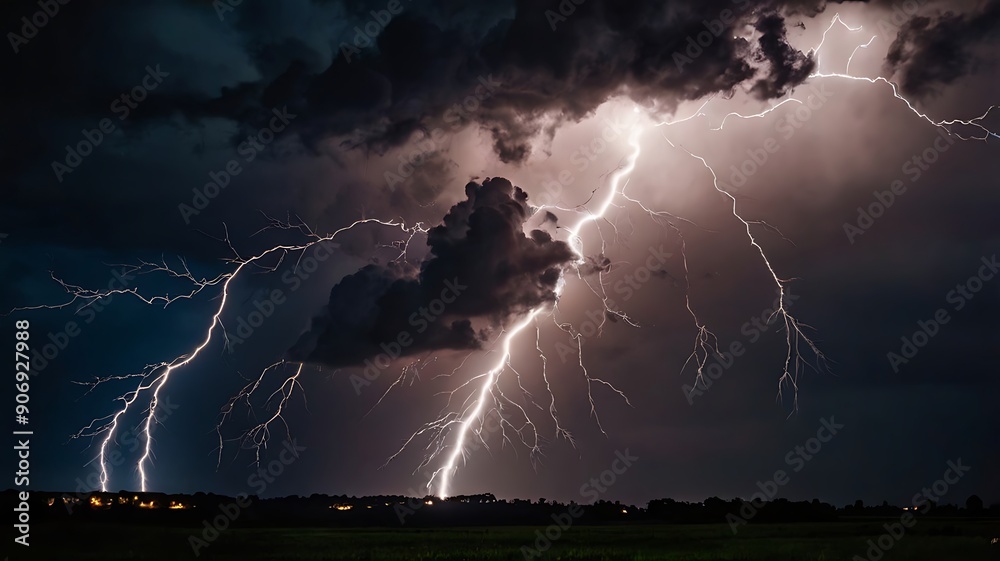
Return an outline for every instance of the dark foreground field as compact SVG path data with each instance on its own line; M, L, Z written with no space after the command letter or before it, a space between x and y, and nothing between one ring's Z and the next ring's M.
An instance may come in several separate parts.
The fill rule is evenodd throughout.
M735 537L726 525L651 525L579 526L568 529L544 553L531 559L590 560L667 560L822 561L868 559L869 539L878 539L887 520L870 519L818 524L763 525L743 527ZM323 560L342 559L375 560L415 559L438 560L525 560L524 547L534 547L539 527L503 527L497 528L427 529L232 529L222 532L213 543L199 551L198 559L239 560ZM195 558L188 536L201 534L195 529L124 526L58 524L33 527L31 548L19 548L11 559L138 560L174 560ZM1000 535L1000 521L922 520L887 551L881 560L956 561L1000 559L1000 544L990 544L992 538ZM872 561L880 559L876 551Z

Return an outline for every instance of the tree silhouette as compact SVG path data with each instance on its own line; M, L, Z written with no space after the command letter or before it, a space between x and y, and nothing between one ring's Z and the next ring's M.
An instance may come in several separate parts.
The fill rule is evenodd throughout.
M972 512L979 512L983 510L984 504L982 500L979 496L975 495L970 495L966 501L966 509Z

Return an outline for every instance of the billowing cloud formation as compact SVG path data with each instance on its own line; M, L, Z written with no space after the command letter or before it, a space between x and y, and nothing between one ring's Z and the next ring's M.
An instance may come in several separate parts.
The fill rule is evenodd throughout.
M815 67L815 62L812 58L789 46L787 42L786 27L784 20L776 14L760 17L755 29L760 33L758 60L768 62L771 70L770 74L756 81L751 90L761 99L768 99L780 97L786 94L789 89L801 83L811 74Z
M288 104L307 116L296 124L307 141L352 134L352 142L382 149L407 141L413 133L444 124L477 122L493 135L495 152L506 162L522 161L530 154L530 139L543 131L538 117L545 114L576 121L612 96L626 94L638 100L670 107L680 101L745 86L763 99L778 97L805 79L814 64L810 57L787 45L782 11L815 12L824 2L750 2L743 0L651 3L643 1L590 0L586 3L518 0L510 15L497 15L479 30L444 23L417 5L392 18L370 47L358 47L366 38L341 43L332 64L318 72L309 72L304 64L295 60L282 74L234 88L196 110L234 117L251 107ZM707 33L712 38L691 46L693 39ZM386 6L371 4L376 14ZM756 29L760 40L748 39Z
M277 34L273 26L294 9L245 3L224 18L239 31L253 77L241 77L210 96L190 87L161 92L156 101L145 104L137 118L162 118L181 113L196 122L219 116L245 124L248 131L261 127L274 107L288 106L298 117L293 125L308 146L316 148L327 138L349 138L348 143L380 150L407 142L417 131L475 121L492 134L496 151L505 162L521 161L530 154L530 138L542 132L541 114L577 121L612 96L623 94L668 108L681 101L743 86L766 98L780 95L803 80L811 64L807 56L787 45L782 13L814 13L826 6L823 0L717 0L649 3L643 0L590 0L582 3L553 0L521 0L470 9L455 2L398 1L399 10L391 15L384 0L350 3L337 18L329 10L340 3L320 2L299 8L331 20L339 30L321 43ZM689 40L710 32L712 40L689 53ZM51 55L63 68L73 63L58 60L65 51ZM691 63L678 64L677 54L689 56ZM367 27L376 34L357 33ZM760 41L749 39L756 29ZM468 17L453 17L456 10Z
M527 237L522 229L531 212L525 191L502 178L491 178L480 184L472 182L466 186L467 199L452 207L441 224L428 231L429 255L418 269L407 264L369 265L344 279L331 290L329 303L289 353L293 359L336 366L354 365L384 352L404 356L429 350L478 348L486 335L473 329L473 319L482 318L493 324L556 298L555 290L564 266L576 257L569 246L536 229Z
M101 3L82 4L72 18L60 18L61 31L26 46L10 61L13 70L33 77L0 93L11 120L2 174L15 174L63 148L64 136L46 137L48 121L78 116L87 127L107 113L108 102L135 85L136 75L112 76L109 67L143 67L152 60L175 74L128 118L130 129L149 119L168 120L179 115L202 127L218 116L244 125L232 138L242 139L268 122L272 108L286 106L298 117L292 125L309 148L325 153L323 141L332 138L379 152L405 143L419 132L476 122L492 135L495 152L506 162L521 162L531 153L531 138L554 131L560 120L580 120L613 95L628 95L638 101L668 109L683 101L741 88L765 99L779 97L806 79L815 61L786 42L786 16L811 17L827 8L827 0L675 0L659 2L640 0L514 0L473 4L451 0L375 0L272 3L246 0L217 18L213 2L159 2L109 10ZM998 23L998 3L990 2L976 14L918 17L905 25L886 64L902 75L905 90L916 93L931 84L950 82L970 69L969 45L987 38ZM189 46L146 35L127 53L116 47L134 32L135 21L157 21L163 12L197 32L197 43ZM34 3L0 8L7 21L16 22ZM120 66L81 53L94 51L125 59ZM70 86L77 94L68 99L60 92ZM891 0L869 0L869 4L892 5Z
M272 109L284 107L296 118L236 181L245 207L212 205L198 217L200 230L226 222L234 230L259 228L252 220L258 209L283 215L289 200L300 200L308 222L333 227L354 219L362 207L372 214L428 221L425 213L455 176L459 154L451 134L418 136L438 130L454 134L464 125L479 126L492 137L492 148L504 162L522 162L567 122L583 118L611 96L624 94L659 110L716 92L747 91L762 99L780 95L800 84L813 65L812 57L789 45L783 30L802 20L814 38L830 17L808 18L829 7L823 0L668 0L660 3L634 0L500 0L483 4L448 0L399 0L400 10L385 19L390 0L297 0L286 2L245 0L219 16L212 0L154 0L121 5L105 2L74 3L25 44L0 54L11 77L0 91L5 127L0 128L0 177L6 186L0 218L7 230L31 229L34 239L92 247L127 247L211 258L220 250L194 236L178 236L168 207L191 203L192 189L206 184L208 174L240 154L237 147L273 119ZM918 17L931 16L928 24L905 23L910 10L889 19L904 29L890 64L910 94L922 84L951 80L972 68L971 59L995 34L982 31L997 26L997 3L950 0L948 9L965 15L934 16L946 0L922 1ZM123 118L121 98L140 85L148 65L171 74ZM37 1L19 0L0 5L6 29L22 34L22 17L38 12ZM296 179L286 186L259 176L273 159L295 160ZM103 143L68 175L53 168L73 160L99 133ZM382 174L407 168L401 157L419 153L421 164L401 183ZM116 189L138 183L126 199L158 210L149 216L124 211L128 204ZM871 16L890 13L897 0L869 0ZM135 235L122 236L93 224L113 224ZM108 118L117 130L106 136L97 127ZM407 148L380 160L379 153L395 145ZM312 180L318 173L332 178L328 189ZM859 14L851 23L884 28Z
M934 91L937 86L950 84L968 72L975 59L971 52L972 48L984 41L997 40L997 29L1000 24L1000 2L986 2L979 12L961 14L946 12L936 17L917 16L912 19L901 28L886 57L886 69L899 76L900 84L904 92L919 95L924 95Z

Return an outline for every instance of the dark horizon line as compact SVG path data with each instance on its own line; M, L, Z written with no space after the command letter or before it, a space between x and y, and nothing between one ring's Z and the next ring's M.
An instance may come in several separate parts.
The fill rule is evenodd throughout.
M366 499L383 501L388 498L424 501L428 500L458 503L463 499L484 498L489 497L496 503L563 506L572 505L591 506L601 504L620 505L633 508L648 508L651 503L669 501L682 505L696 505L703 506L714 499L726 503L742 503L755 501L754 497L744 498L738 496L726 499L713 495L696 502L675 499L670 497L651 498L645 501L645 507L616 500L597 500L591 503L581 503L574 501L551 500L541 497L537 499L523 498L498 498L492 493L457 494L444 498L430 494L415 496L400 494L361 495L314 493L307 495L290 495L274 497L262 497L258 495L243 494L231 495L205 491L200 491L193 493L172 493L156 491L137 491L133 490L103 491L96 490L81 492L30 490L6 488L0 495L17 494L26 491L32 495L39 495L46 498L75 498L80 499L103 495L108 496L132 495L146 498L157 497L177 498L182 497L196 498L200 495L234 500L241 496L258 501L291 500L314 500L319 498L360 501L362 505ZM780 496L766 498L763 505L783 501L794 504L799 503L816 503L828 505L838 509L857 508L859 501L863 508L884 508L915 509L914 505L900 506L887 501L867 503L860 498L841 506L815 498L796 500ZM976 497L980 499L983 511L1000 510L1000 500L988 503L977 493L972 493L962 502L967 504L969 499ZM954 506L959 509L967 509L963 504L951 502L947 503L935 503L929 501L936 507Z

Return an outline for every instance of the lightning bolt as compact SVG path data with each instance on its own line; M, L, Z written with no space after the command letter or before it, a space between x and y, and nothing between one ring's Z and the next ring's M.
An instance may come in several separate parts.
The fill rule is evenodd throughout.
M494 399L494 392L501 374L510 367L511 347L514 338L529 326L545 308L541 305L532 310L506 333L501 344L501 355L495 364L486 372L478 376L482 381L476 397L458 418L448 417L431 424L443 430L457 423L455 442L448 453L444 465L434 472L428 484L428 490L432 489L435 478L440 477L437 494L442 498L449 496L451 482L458 469L459 460L464 459L465 443L477 422L481 423L488 402ZM574 265L578 268L586 263L581 232L586 225L602 218L627 183L624 179L631 174L641 153L641 148L638 139L642 129L637 125L632 128L629 141L632 151L625 166L617 170L612 177L608 191L602 203L595 209L585 214L568 231L569 244L577 258ZM582 358L582 338L576 333L576 339L580 350L579 363L588 386L588 397L591 407L591 413L599 423L591 387L596 382L609 387L628 402L625 394L606 381L589 375ZM557 432L567 438L572 438L561 426L554 404L554 397L546 380L552 400L549 411L556 424ZM565 289L565 278L561 278L555 290L557 299ZM532 441L532 449L536 451L540 437L535 429ZM536 339L536 345L544 365L546 359ZM607 296L602 299L607 310ZM496 407L502 406L494 401Z
M779 293L779 304L771 317L778 317L783 321L787 337L787 352L783 370L778 383L778 399L782 397L782 389L789 384L794 391L793 411L798 409L798 375L802 364L800 344L810 349L821 365L825 364L826 358L815 343L804 331L808 326L798 321L788 310L786 305L787 285L791 280L779 276L763 248L754 236L752 226L759 226L781 236L785 241L789 241L778 229L763 221L746 219L740 214L736 197L720 187L717 173L704 157L676 144L664 135L664 139L672 148L679 149L702 164L711 174L713 188L731 202L731 214L744 226L749 243L760 255ZM860 49L868 49L877 38L873 37L866 43L858 45L851 53L844 73L819 73L821 51L829 33L838 23L851 32L862 31L862 26L852 27L842 20L838 12L824 32L820 43L810 51L817 56L816 72L810 75L809 79L836 79L866 82L873 85L884 84L890 86L893 96L904 103L911 112L928 123L963 141L986 141L991 137L1000 138L997 134L982 123L998 106L991 106L982 115L969 119L935 120L916 108L915 104L901 94L897 85L886 78L880 76L873 78L851 75L849 69L854 57ZM688 309L698 326L699 333L695 348L689 360L695 362L697 367L696 382L704 383L703 371L712 343L716 341L714 335L698 321L687 299ZM747 115L736 112L726 114L719 125L708 130L721 132L730 117L747 120L763 118L790 103L804 104L795 97L788 97L765 110ZM710 98L691 116L681 120L658 123L656 127L669 127L701 117L706 117L705 107L714 100ZM962 125L977 129L982 132L982 136L964 136L953 131L949 126ZM647 208L637 201L629 199L651 215L661 214Z
M878 37L877 35L871 38L867 43L857 46L852 53L849 58L847 63L845 72L850 75L850 67L853 60L859 50L864 49L868 49L871 45Z
M397 220L361 219L328 235L320 235L303 223L282 222L268 217L271 223L268 228L299 230L310 241L295 245L277 245L249 258L240 257L229 241L228 231L224 240L236 256L227 261L236 266L232 270L212 278L197 278L182 259L179 267L161 263L144 262L126 271L139 274L163 273L169 277L188 280L195 287L183 295L143 295L135 288L100 290L84 289L51 275L67 292L70 298L61 304L15 308L12 312L37 309L61 309L83 301L81 309L92 305L105 297L117 294L128 294L147 304L167 306L179 300L191 299L212 288L218 287L218 303L199 344L185 353L170 360L146 366L140 373L99 378L86 384L92 389L107 382L139 378L136 388L116 398L122 404L115 413L94 420L71 438L101 438L97 456L93 460L99 464L101 490L108 492L109 474L107 456L123 417L134 408L141 395L150 394L145 408L141 412L144 418L140 432L143 443L143 452L136 465L141 489L144 493L148 488L147 468L153 458L152 428L158 422L156 412L162 392L174 373L196 360L215 340L222 338L228 344L222 317L229 301L231 284L250 270L274 272L287 256L297 254L300 260L305 251L318 244L332 241L341 234L366 224L375 224L400 230L409 236L401 246L401 257L413 236L426 230L421 223L408 227ZM287 379L279 389L282 394L277 410L268 420L247 432L244 438L259 449L266 444L269 426L281 420L281 413L297 382L303 366L299 364L295 374ZM250 398L268 372L285 363L280 362L265 369L256 382L243 389L223 410L223 421L229 415L236 400ZM277 262L269 265L267 260L277 258Z
M467 457L469 442L476 438L484 444L484 423L488 413L498 412L502 442L514 445L515 440L528 449L533 462L541 452L543 439L527 410L503 391L499 382L505 373L512 374L528 404L548 413L555 425L556 436L575 444L572 436L561 423L547 372L547 359L541 345L540 319L545 315L577 342L578 364L586 383L591 416L604 434L592 389L595 384L607 387L630 405L627 396L608 381L591 375L584 362L583 337L571 324L558 321L559 300L566 286L566 275L575 270L577 276L603 304L605 317L615 316L633 327L639 327L622 311L611 308L603 277L612 267L602 263L597 270L597 287L584 278L585 255L583 233L588 226L604 220L617 199L634 206L678 237L684 277L685 307L695 327L694 345L680 372L694 364L696 383L704 383L703 372L709 358L719 351L717 337L697 315L691 298L686 244L681 226L698 226L665 210L653 209L626 191L643 150L639 140L645 129L637 122L631 129L628 141L631 151L614 173L597 207L589 208L589 201L574 208L546 207L580 214L578 221L567 230L567 241L575 257L557 284L555 304L535 307L498 335L492 351L499 354L494 364L451 390L440 416L417 429L387 461L391 461L421 437L430 437L419 469L442 459L441 465L431 472L426 488L443 498L449 496L460 465ZM220 341L229 344L222 318L231 298L231 283L251 271L272 273L290 256L297 255L296 268L307 249L367 224L400 231L401 238L389 246L400 251L395 260L404 260L414 237L428 230L420 223L408 227L402 221L365 218L323 236L302 222L282 221L267 217L269 229L293 230L307 240L301 244L277 245L250 257L241 257L229 240L228 231L223 239L235 257L226 260L233 269L213 277L197 277L182 259L176 264L145 262L123 268L126 274L159 275L188 282L192 288L178 295L145 295L137 288L90 290L49 274L68 296L66 302L17 308L11 312L38 309L86 308L111 295L126 294L146 304L166 307L181 300L191 300L203 294L213 294L218 300L197 344L175 358L147 365L137 373L101 377L85 383L89 391L105 383L135 381L134 388L116 398L120 405L112 414L92 420L71 438L99 439L98 454L91 460L99 465L101 490L109 490L108 452L125 417L138 409L144 450L136 465L141 491L147 491L150 467L154 460L152 430L160 421L155 412L170 379ZM717 173L707 159L661 133L670 148L681 152L707 170L713 189L726 200L733 218L744 228L747 244L759 255L779 294L779 303L772 317L781 320L785 329L787 351L778 383L778 399L786 387L793 389L793 411L798 407L798 378L805 361L801 352L808 349L821 367L826 358L806 332L808 327L789 312L786 301L789 278L778 273L757 234L760 230L775 234L788 241L777 228L763 221L743 217L736 197L721 187ZM281 426L291 436L283 416L296 389L304 396L301 380L305 364L280 360L263 369L223 406L217 427L220 465L225 441L222 428L240 403L253 410L253 399L272 375L284 376L282 383L263 399L268 415L238 438L244 446L255 450L258 465L274 428ZM917 117L964 141L986 141L1000 136L984 123L997 106L991 106L982 115L969 119L937 120L922 112L888 78L851 75L850 67L856 53L871 46L876 37L853 49L844 73L820 72L821 53L831 30L838 24L855 33L863 28L849 26L836 14L812 53L816 56L816 71L809 79L853 81L885 86ZM535 324L535 348L541 362L541 376L549 398L546 409L526 390L520 373L511 366L514 340ZM789 104L804 103L792 95L753 115L729 112L709 132L722 132L730 119L761 119ZM712 95L691 116L654 125L665 130L683 123L710 118L705 109L716 100ZM419 371L429 360L408 364L382 397ZM960 125L979 131L971 135L960 135L952 129ZM461 405L451 410L458 392L469 390ZM607 245L598 225L602 257ZM451 375L465 367L464 359Z
M808 349L816 359L816 369L825 369L827 358L806 331L809 327L790 313L788 306L788 284L793 280L780 275L754 231L758 228L779 235L782 240L790 242L778 229L765 221L747 219L741 214L737 198L720 186L718 174L707 159L661 135L667 144L699 162L711 175L713 189L729 201L732 216L743 226L748 243L760 257L778 292L778 304L768 321L780 319L786 332L786 354L782 370L778 378L778 400L783 399L785 387L792 390L792 413L798 409L799 376L804 366L811 366L803 357L803 350ZM710 357L719 352L717 336L698 318L691 301L686 243L677 224L680 219L667 211L650 209L642 202L625 194L626 182L621 181L633 171L641 153L637 140L641 127L635 127L629 142L633 149L626 166L617 172L602 204L579 220L569 231L570 244L577 257L576 270L585 263L581 231L586 224L603 218L617 196L636 205L659 222L670 228L681 239L681 252L685 281L685 306L696 327L695 346L681 370L694 363L696 372L696 386L705 383L704 370ZM451 483L458 469L459 460L465 459L463 446L481 418L501 375L510 365L512 340L544 311L536 307L503 337L501 356L488 371L476 377L481 384L475 398L460 415L447 415L425 426L423 430L436 429L440 440L443 432L457 424L455 442L444 463L429 479L428 490L439 477L438 496L449 496ZM820 73L822 49L831 30L839 23L850 32L860 32L864 27L847 25L838 12L824 32L821 41L811 51L817 58L816 69L809 79L836 79L862 81L875 85L881 82L891 87L893 96L901 101L918 117L962 140L985 140L998 135L982 123L997 106L993 106L980 116L970 119L935 120L918 110L912 102L904 97L894 83L883 77L869 78L851 75L848 71L857 51L871 47L877 36L854 48L850 56L844 73ZM590 388L593 381L606 384L628 401L624 394L606 381L590 377L583 360L582 336L566 324L556 324L578 341L579 367L586 377L592 416L600 423ZM730 118L749 119L764 118L787 104L804 104L802 100L790 96L765 110L752 114L728 113L712 131L722 131ZM707 116L704 109L715 99L712 95L688 118L658 123L655 127L669 127ZM948 127L962 125L979 129L983 136L966 136L956 133ZM545 371L546 359L538 340L540 334L536 331L536 347L542 360L542 373L547 391L552 392ZM549 411L556 425L557 436L569 436L560 426L552 395ZM607 297L590 288L604 303L606 312L621 314L607 307ZM562 277L556 295L561 295L566 282ZM432 458L444 448L439 441ZM531 441L537 444L539 437L536 432ZM502 405L494 401L493 405L499 409Z
M826 41L828 33L839 23L850 32L857 32L862 30L862 26L852 27L842 20L840 14L836 13L832 19L830 25L825 29L819 44L811 50L811 54L816 54L816 68L819 69L821 65L821 51Z
M849 31L856 32L863 30L863 26L851 27L845 23L837 12L830 25L824 33L820 44L811 51L817 55L816 72L808 77L814 79L837 79L866 82L875 85L881 83L889 86L895 98L903 102L911 112L928 123L964 141L972 140L985 141L991 137L1000 138L996 132L983 125L983 121L996 109L1000 108L998 105L990 106L982 115L969 119L934 120L925 113L919 111L913 103L901 94L897 85L885 77L879 76L872 78L850 74L850 66L855 56L860 49L868 49L878 36L873 36L867 43L859 45L853 50L848 60L844 73L826 73L820 72L820 53L828 32L839 22ZM956 133L948 127L962 125L977 129L984 135L967 137Z

